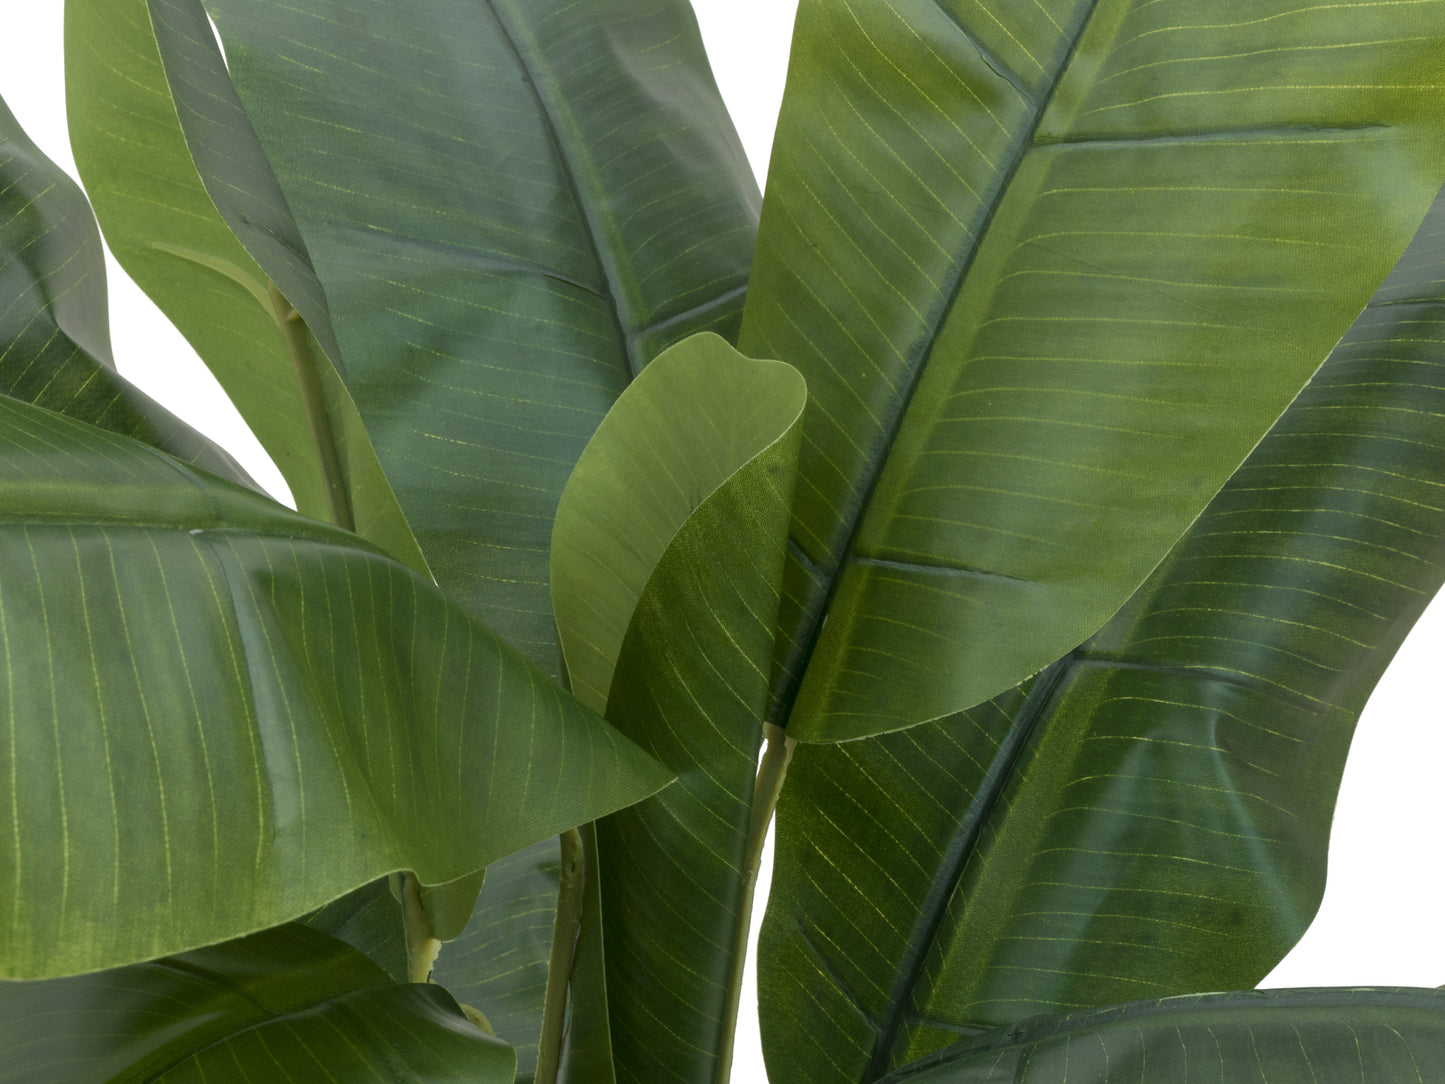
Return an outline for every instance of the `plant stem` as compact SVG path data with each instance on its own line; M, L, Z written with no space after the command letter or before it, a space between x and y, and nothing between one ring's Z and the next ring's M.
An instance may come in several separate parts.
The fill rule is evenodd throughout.
M733 1060L735 1039L755 894L764 843L797 740L788 737L783 729L772 724L766 724L766 748L761 760L755 787L745 853L745 869L733 942L732 968L729 982L727 1014L723 1022L715 1084L728 1084Z
M559 1072L568 987L582 915L583 895L586 873L585 853L580 832L574 828L561 835L561 861L556 915L548 966L543 1019L534 1084L555 1084Z
M318 364L305 323L296 310L273 283L268 281L268 291L275 319L284 339L292 365L323 477L331 522L348 530L355 531L355 520L328 412Z
M421 902L419 881L413 873L405 872L396 875L399 879L398 889L403 911L403 920L406 939L408 970L408 981L414 983L425 983L429 981L430 975L442 943L432 936L432 927Z

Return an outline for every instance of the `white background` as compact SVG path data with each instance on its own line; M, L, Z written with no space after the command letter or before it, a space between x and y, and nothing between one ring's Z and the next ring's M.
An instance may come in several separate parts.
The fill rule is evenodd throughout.
M1436 846L1444 817L1436 800L1445 748L1440 694L1431 683L1445 660L1445 606L1436 604L1411 634L1362 717L1341 791L1331 844L1329 885L1318 919L1296 949L1263 985L1439 985L1445 982L1445 926L1438 907L1443 880ZM232 451L259 482L284 496L284 485L222 393L178 335L112 262L110 272L113 335L120 368L152 395ZM762 183L784 77L794 0L694 0L717 78ZM0 0L0 93L40 148L74 175L64 124L60 1ZM747 982L734 1079L741 1084L762 1082L751 972Z

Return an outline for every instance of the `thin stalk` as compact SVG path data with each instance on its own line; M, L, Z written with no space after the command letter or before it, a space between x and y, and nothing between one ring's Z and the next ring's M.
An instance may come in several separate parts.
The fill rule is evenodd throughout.
M585 853L580 832L574 828L561 835L561 859L557 907L547 973L542 1029L539 1042L538 1061L534 1079L535 1084L555 1084L559 1073L568 988L582 917L583 895L586 873Z
M396 885L402 906L407 955L408 981L414 983L424 983L428 982L442 943L434 937L431 922L424 910L420 894L420 883L414 874L406 872L395 875L398 880Z
M786 775L796 741L788 737L783 729L767 723L765 748L756 781L745 853L745 865L741 896L733 940L732 968L729 981L727 1014L723 1022L716 1084L728 1084L733 1060L735 1039L755 894L764 843Z
M348 530L355 531L355 520L328 412L317 358L304 321L296 310L273 283L268 280L268 292L275 319L284 339L294 372L324 481L331 522Z

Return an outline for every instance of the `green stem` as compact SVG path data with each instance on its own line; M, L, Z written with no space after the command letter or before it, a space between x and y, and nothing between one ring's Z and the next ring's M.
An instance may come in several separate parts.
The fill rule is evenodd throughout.
M539 1042L538 1061L534 1079L535 1084L555 1084L559 1072L568 987L581 922L586 871L585 853L580 831L573 829L561 834L561 861L556 915L548 967L542 1028Z
M276 286L268 280L268 292L274 316L285 342L290 357L324 481L331 522L348 530L355 531L355 520L326 404L319 366L305 322Z
M768 723L766 730L766 748L761 760L755 787L745 853L744 877L733 941L732 967L729 981L727 1014L723 1022L716 1084L729 1084L744 973L747 960L753 905L764 843L785 778L796 740L788 737L782 728Z
M415 874L406 872L395 875L398 879L397 888L402 906L408 965L408 981L414 983L428 983L436 959L442 943L434 937L431 923L423 907L420 894L420 884Z

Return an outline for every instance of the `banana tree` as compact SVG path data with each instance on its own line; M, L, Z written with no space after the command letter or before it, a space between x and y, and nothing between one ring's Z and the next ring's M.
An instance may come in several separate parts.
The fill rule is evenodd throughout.
M1445 995L1431 989L1251 991L1303 932L1320 901L1332 805L1355 721L1378 676L1445 575L1445 351L1445 87L1438 78L1445 0L1277 3L1046 0L1036 3L803 0L766 193L760 200L684 0L66 0L66 106L83 192L0 111L0 791L11 829L0 833L0 1080L727 1080L761 843L777 809L777 864L757 956L764 1051L772 1081L1402 1079L1445 1078ZM109 345L100 230L119 261L195 347L284 475L296 508L280 507L225 453L119 375Z

